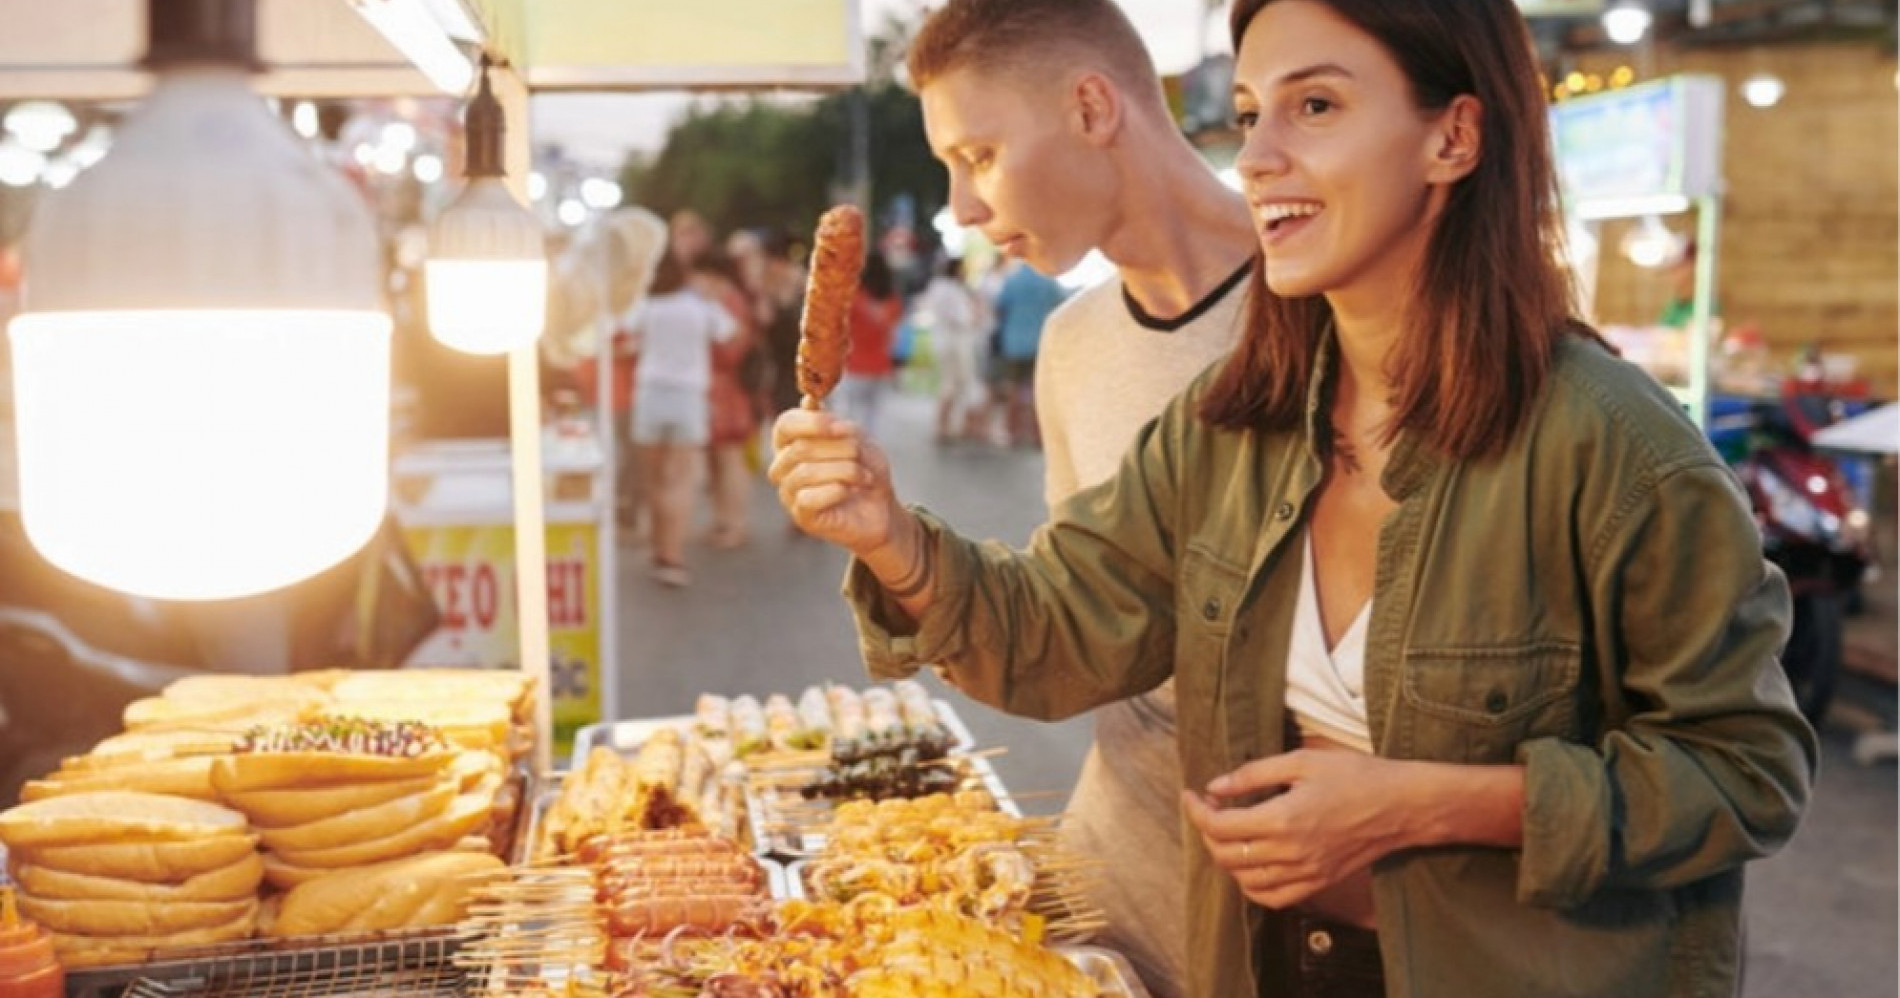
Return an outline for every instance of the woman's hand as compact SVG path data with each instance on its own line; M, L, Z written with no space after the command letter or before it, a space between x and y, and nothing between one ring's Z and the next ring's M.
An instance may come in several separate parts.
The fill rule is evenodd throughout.
M1183 792L1184 811L1200 832L1213 861L1230 872L1249 900L1273 908L1289 908L1365 869L1381 857L1404 844L1405 815L1396 812L1402 796L1396 773L1403 764L1340 749L1304 749L1250 763L1209 783L1207 796ZM1227 806L1227 800L1264 793L1273 794L1261 803L1248 806Z
M1278 909L1297 905L1399 849L1445 844L1465 844L1513 848L1522 840L1523 770L1521 766L1476 766L1386 759L1338 748L1305 749L1251 762L1209 783L1206 796L1184 791L1183 806L1216 863L1231 873L1250 901ZM1228 800L1270 793L1270 797L1252 806L1229 806Z
M865 439L857 425L825 412L793 408L780 415L773 428L775 455L767 474L777 488L780 501L798 527L810 535L838 545L863 558L889 544L900 516L907 520L893 493L889 463L882 451Z

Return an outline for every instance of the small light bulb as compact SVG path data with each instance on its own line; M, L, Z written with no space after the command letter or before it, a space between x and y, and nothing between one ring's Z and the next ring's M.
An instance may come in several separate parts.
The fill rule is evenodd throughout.
M1744 100L1753 107L1763 109L1772 107L1779 103L1786 92L1786 84L1778 77L1769 73L1757 73L1745 80L1740 88Z
M1602 16L1604 29L1612 42L1624 45L1633 44L1641 40L1651 26L1652 16L1646 8L1635 4L1620 4L1606 10Z
M417 181L425 185L432 184L441 179L444 172L444 165L440 157L425 153L416 157L412 164L412 171Z
M302 137L309 139L317 137L320 129L320 117L316 107L311 101L300 101L292 108L292 128Z

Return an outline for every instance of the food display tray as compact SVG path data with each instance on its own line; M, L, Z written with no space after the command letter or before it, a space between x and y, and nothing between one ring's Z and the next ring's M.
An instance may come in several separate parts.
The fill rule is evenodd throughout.
M453 995L462 993L467 974L454 966L453 957L467 939L456 926L375 933L286 939L255 939L167 953L146 963L75 970L67 972L68 998L108 998L118 995L166 998L225 996L236 998L312 998L336 995Z
M748 784L746 795L747 822L755 837L755 851L761 854L791 860L813 857L823 850L826 840L822 823L815 818L802 824L787 818L779 802L789 796L808 814L829 816L831 808L808 807L820 801L806 801L794 791L782 791L760 785L755 781ZM1021 809L1010 796L999 775L986 757L953 754L944 758L964 770L962 787L981 787L995 802L998 810L1016 817L1022 817Z
M1095 982L1104 998L1150 998L1150 994L1125 957L1116 951L1098 946L1076 945L1057 945L1052 949L1083 970Z
M584 759L594 746L606 746L624 754L634 753L657 730L668 727L690 732L697 720L694 715L687 714L632 720L599 722L582 727L576 733L569 768L575 768L575 763ZM952 738L951 751L969 751L976 747L971 731L950 703L940 698L932 698L932 704L939 719Z

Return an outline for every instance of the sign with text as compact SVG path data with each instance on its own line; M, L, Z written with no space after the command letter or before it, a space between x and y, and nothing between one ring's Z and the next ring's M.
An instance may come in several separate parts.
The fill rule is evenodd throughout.
M437 629L410 657L409 664L464 667L518 668L513 526L508 524L405 526L404 533L437 604L441 619ZM594 522L556 522L547 524L547 576L550 652L551 709L557 758L567 753L577 729L601 719L601 612L598 528Z
M1722 98L1721 80L1708 76L1679 75L1618 90L1572 98L1551 107L1551 126L1565 201L1575 210L1586 210L1592 202L1614 203L1673 197L1686 201L1719 193Z

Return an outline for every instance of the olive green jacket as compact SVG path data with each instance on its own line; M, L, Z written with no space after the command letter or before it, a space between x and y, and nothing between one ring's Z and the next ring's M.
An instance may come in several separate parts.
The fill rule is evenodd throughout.
M1399 507L1382 528L1364 668L1371 737L1381 757L1526 766L1522 848L1449 847L1395 852L1375 865L1374 889L1389 995L1431 998L1730 996L1739 990L1743 862L1770 853L1790 837L1808 797L1818 749L1775 659L1790 620L1786 582L1762 557L1758 532L1737 482L1669 395L1636 369L1581 338L1566 342L1527 426L1499 458L1449 462L1402 434L1381 483ZM1181 760L1190 787L1283 747L1284 663L1301 564L1297 545L1324 469L1316 441L1331 383L1326 361L1315 375L1305 432L1254 433L1212 429L1193 415L1212 375L1204 376L1143 431L1115 478L1065 501L1023 551L965 541L925 514L938 565L933 608L911 626L860 564L846 578L870 671L891 678L937 662L968 695L1017 715L1058 719L1177 679ZM1263 920L1188 829L1189 959L1196 998L1254 998L1254 937Z

